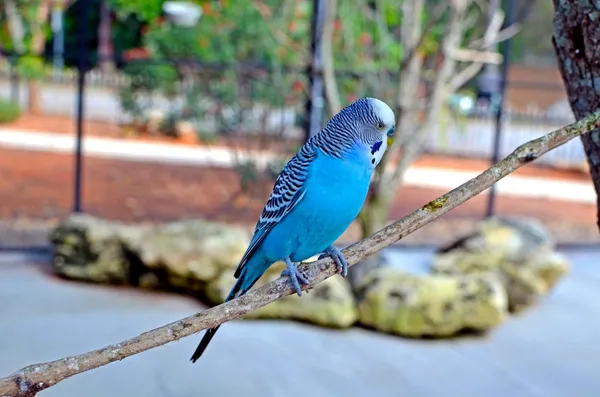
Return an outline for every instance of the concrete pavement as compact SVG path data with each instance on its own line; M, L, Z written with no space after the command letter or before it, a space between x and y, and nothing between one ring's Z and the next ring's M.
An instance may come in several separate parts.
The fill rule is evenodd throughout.
M193 365L188 360L200 336L194 336L71 378L40 394L47 397L203 396L212 397L245 396L328 397L332 396L423 397L451 396L472 397L540 396L551 397L597 397L600 393L600 346L597 342L600 331L600 270L596 265L600 259L600 250L592 251L564 251L574 263L572 271L541 305L511 319L486 338L437 341L412 341L359 329L341 332L288 322L262 321L237 321L225 324L201 361ZM26 365L80 353L122 340L196 312L201 307L194 300L173 295L149 293L127 288L113 288L75 283L56 279L44 274L47 258L15 255L0 256L0 376L8 374ZM432 253L414 251L387 251L394 262L412 271L423 272Z

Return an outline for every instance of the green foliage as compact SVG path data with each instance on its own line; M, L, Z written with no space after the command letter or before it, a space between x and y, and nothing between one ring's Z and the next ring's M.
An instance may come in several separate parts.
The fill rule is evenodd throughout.
M144 99L153 93L169 97L181 93L185 99L182 109L173 109L173 116L195 121L204 117L206 100L224 106L238 109L261 102L278 107L301 98L303 91L301 74L282 72L285 65L301 65L299 52L278 43L274 31L282 32L288 30L291 45L295 45L297 40L308 40L310 10L305 7L309 3L305 1L295 5L288 1L288 7L279 7L277 1L271 0L264 3L267 11L252 2L237 2L224 0L203 3L203 15L198 26L191 28L175 26L167 21L157 20L149 24L141 45L149 51L150 59L129 64L124 70L131 78L131 83L120 92L121 103L124 111L143 121ZM239 62L250 62L265 67L264 71L237 69ZM185 86L181 92L176 91L183 88L180 83L185 77L193 77L193 87ZM202 71L195 67L195 60L212 66ZM230 128L231 120L221 119L224 132ZM264 15L268 15L269 23L265 22Z
M294 3L287 0L283 3L279 0L269 0L253 2L249 1L221 1L203 2L203 13L198 27L199 47L199 56L204 62L227 63L238 61L251 61L271 66L275 63L290 64L297 63L300 55L297 50L281 44L275 37L285 36L291 46L300 45L302 49L307 48L310 29L310 13L305 8L306 0L302 0Z
M112 9L116 11L117 15L120 19L126 19L132 16L134 16L144 21L151 22L156 20L161 14L162 6L165 0L108 0Z
M163 95L171 97L176 94L178 77L177 72L173 65L143 61L137 61L129 63L125 68L124 71L129 78L129 82L119 90L119 98L121 107L125 113L130 114L134 119L144 123L146 120L145 110L148 110L148 103L152 95L156 92L162 93Z
M16 103L0 99L0 124L5 123L9 123L15 121L19 118L21 114L21 110L18 104Z
M43 58L32 56L27 55L17 58L16 67L17 72L20 76L26 80L39 80L45 76L45 64Z
M131 78L131 82L128 88L134 91L138 91L148 93L159 91L168 94L170 97L176 90L175 86L178 79L177 71L173 65L169 63L159 63L152 60L140 60L129 63L124 69L124 72Z
M144 39L144 45L152 54L152 58L156 60L166 61L171 60L195 60L202 56L198 42L200 35L198 28L181 27L168 23L156 24L150 27Z

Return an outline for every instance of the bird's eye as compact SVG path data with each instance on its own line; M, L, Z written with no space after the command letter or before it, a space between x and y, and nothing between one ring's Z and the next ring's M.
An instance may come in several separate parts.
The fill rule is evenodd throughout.
M376 127L381 130L382 129L385 127L384 123L380 122L378 123L377 123Z

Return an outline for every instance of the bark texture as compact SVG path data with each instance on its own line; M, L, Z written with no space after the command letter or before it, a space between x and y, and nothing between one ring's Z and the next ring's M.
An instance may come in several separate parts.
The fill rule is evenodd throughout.
M571 107L577 120L600 109L600 2L592 0L554 0L555 13L553 42L557 55L559 67L566 89ZM600 195L600 129L596 129L581 136L597 195ZM600 201L597 201L598 213L597 223L600 228Z

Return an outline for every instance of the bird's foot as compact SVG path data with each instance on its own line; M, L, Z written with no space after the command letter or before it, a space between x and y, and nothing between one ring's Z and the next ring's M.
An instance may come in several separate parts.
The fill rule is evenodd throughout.
M282 271L281 276L287 276L289 277L296 292L298 296L302 295L300 284L301 283L305 285L309 284L309 280L297 269L297 265L288 258L286 258L285 261L287 267L288 268Z
M328 256L332 258L335 263L339 273L344 277L348 276L347 275L348 269L348 263L346 259L340 250L334 246L330 246L325 250L323 254L320 255L318 259L322 259Z

